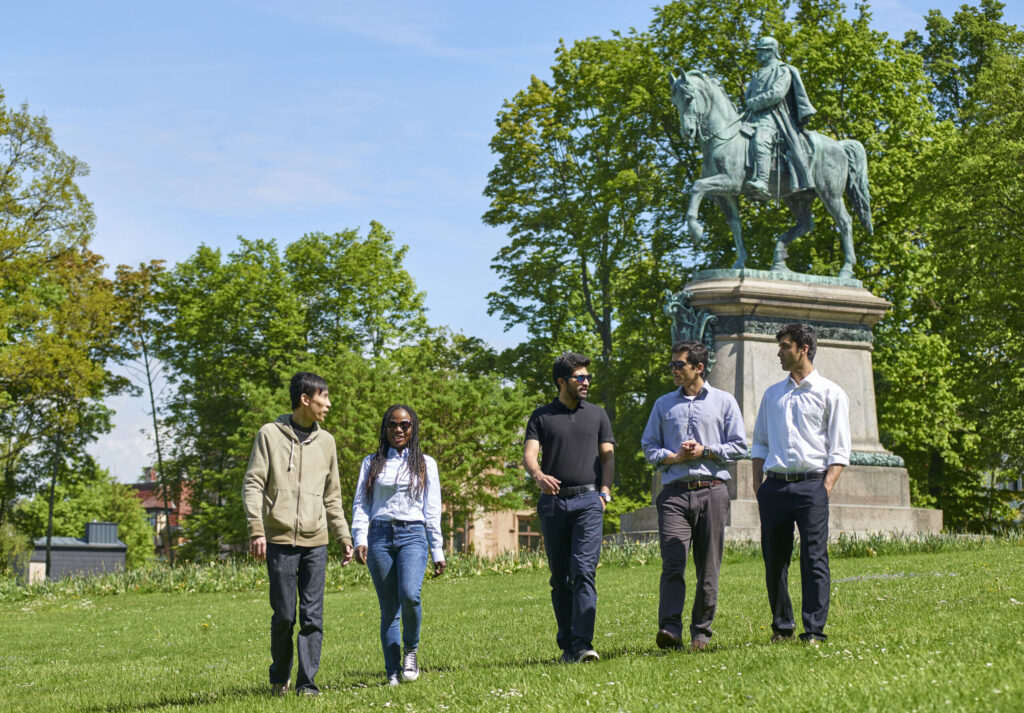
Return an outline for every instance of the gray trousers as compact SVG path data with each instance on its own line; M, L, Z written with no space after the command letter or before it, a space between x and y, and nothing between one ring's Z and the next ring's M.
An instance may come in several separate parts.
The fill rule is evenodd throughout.
M696 584L690 624L690 641L708 641L712 636L711 626L717 607L719 573L723 554L724 532L730 509L729 491L724 483L692 491L671 483L663 488L656 501L658 514L662 563L659 598L659 628L664 629L682 638L682 614L685 597L685 585L684 574L688 553L692 545L696 574Z
M271 684L287 683L290 677L293 655L293 632L296 619L297 602L299 631L297 638L298 662L295 690L300 693L303 689L319 690L313 681L319 667L323 632L323 602L327 556L327 546L307 547L268 544L266 554L269 582L270 601L273 612L271 620L271 647L272 663L268 672Z

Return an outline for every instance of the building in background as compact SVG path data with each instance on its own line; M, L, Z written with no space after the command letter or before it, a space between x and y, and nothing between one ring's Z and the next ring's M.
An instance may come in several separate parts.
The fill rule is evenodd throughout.
M171 546L176 547L184 541L181 535L181 521L191 513L189 502L191 491L189 483L183 483L181 496L175 500L170 492L165 503L163 489L159 483L156 469L148 468L144 470L143 481L130 485L146 512L153 531L154 550L157 556L165 555L167 538L171 538Z
M51 555L50 580L54 581L70 575L99 574L109 572L125 570L127 545L119 540L117 523L94 521L86 524L84 538L62 537L52 537L50 551ZM47 537L35 539L28 569L28 580L30 584L43 582L46 578L46 557Z

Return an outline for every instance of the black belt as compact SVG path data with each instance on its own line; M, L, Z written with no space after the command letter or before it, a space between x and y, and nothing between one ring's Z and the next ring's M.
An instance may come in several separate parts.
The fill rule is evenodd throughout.
M719 484L723 484L725 481L717 479L710 480L701 480L693 481L675 480L667 483L665 487L675 487L680 489L697 490L712 487Z
M559 497L568 498L583 494L589 492L593 492L598 489L596 485L592 484L585 484L587 485L569 486L560 486L559 492L555 494Z
M812 471L793 473L780 473L767 470L766 475L772 478L789 482L797 482L806 480L810 480L822 478L826 473L822 471Z

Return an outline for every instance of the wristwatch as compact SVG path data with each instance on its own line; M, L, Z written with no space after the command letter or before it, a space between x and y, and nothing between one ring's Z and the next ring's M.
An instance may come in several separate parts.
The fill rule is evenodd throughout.
M610 503L612 500L610 493L608 493L600 492L599 495L606 503Z

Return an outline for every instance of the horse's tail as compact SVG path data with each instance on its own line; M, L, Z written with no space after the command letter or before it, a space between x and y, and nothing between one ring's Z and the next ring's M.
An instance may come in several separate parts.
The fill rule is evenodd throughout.
M871 215L870 197L867 173L867 162L866 153L861 143L855 140L844 140L840 142L848 158L848 172L845 192L862 224L869 234L873 234L873 227Z

